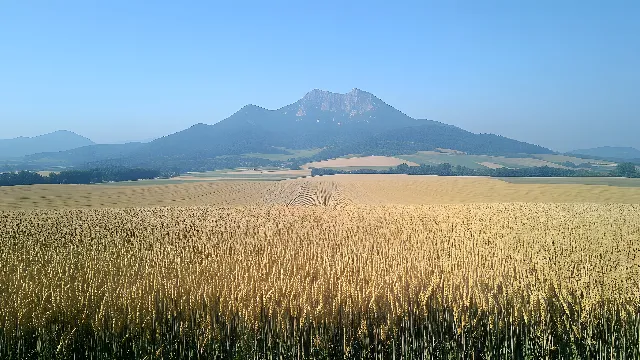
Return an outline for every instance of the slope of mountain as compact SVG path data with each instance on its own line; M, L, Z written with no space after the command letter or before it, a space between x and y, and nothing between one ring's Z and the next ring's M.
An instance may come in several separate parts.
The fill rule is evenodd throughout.
M272 145L278 141L278 133L268 131L258 126L249 126L239 122L233 126L225 126L225 124L208 125L200 123L182 131L160 138L146 144L131 155L139 157L212 157L224 155L234 155L252 152L273 153L279 153L283 152ZM255 119L261 119L261 115L256 115Z
M61 130L55 132L33 137L20 137L12 139L6 139L0 140L0 158L4 159L21 157L26 155L44 152L50 152L63 151L94 144L94 142L89 139L69 131Z
M317 157L332 158L350 154L373 155L392 155L411 154L420 151L434 150L438 148L452 149L471 154L498 155L533 154L549 154L554 152L550 149L492 134L475 134L457 127L430 120L416 120L418 125L389 130L370 137L359 142L326 149L319 153Z
M568 152L569 154L573 154L591 156L602 158L629 159L640 159L640 150L630 147L619 147L603 146L605 147L600 147L585 149L576 150Z

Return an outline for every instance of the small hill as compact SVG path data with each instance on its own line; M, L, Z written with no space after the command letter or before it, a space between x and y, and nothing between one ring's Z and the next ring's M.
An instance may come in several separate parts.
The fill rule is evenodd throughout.
M51 166L72 166L95 161L99 161L122 158L131 155L134 151L139 149L144 144L139 142L132 142L123 144L99 144L84 146L70 150L55 152L43 152L25 156L23 160L30 163L42 163Z
M625 159L628 160L636 159L640 159L640 150L636 149L632 147L619 147L603 146L605 147L600 147L570 151L569 154L572 154L588 156L592 156L600 158Z
M34 137L21 137L10 139L4 139L0 140L0 158L4 159L21 157L27 155L44 152L51 152L64 151L80 147L94 144L94 142L87 138L66 130L62 130Z
M172 157L213 157L227 155L236 155L246 153L287 153L273 146L277 140L278 134L260 126L256 126L248 122L244 123L239 121L233 124L223 122L213 125L208 125L200 123L182 131L160 138L145 144L131 155L137 157L145 158ZM259 114L254 113L249 119L253 121L260 121L265 118Z

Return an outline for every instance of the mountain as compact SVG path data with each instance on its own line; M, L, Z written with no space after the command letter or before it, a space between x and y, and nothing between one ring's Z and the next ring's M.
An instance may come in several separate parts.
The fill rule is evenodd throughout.
M0 158L4 159L21 157L26 155L44 152L49 152L64 151L80 147L95 144L89 139L72 132L64 130L60 130L55 132L33 137L20 137L12 139L4 139L0 140Z
M625 159L629 160L636 159L640 159L640 150L630 147L619 147L603 146L605 147L600 147L570 151L569 154L583 155L587 156L591 156L600 158Z
M435 150L439 148L456 150L470 154L485 155L549 154L554 152L549 149L493 134L476 134L457 127L430 120L417 120L418 125L388 130L370 137L362 141L322 150L317 156L321 158L331 158L343 156L349 154L374 155L385 155L389 156L415 153L419 151Z
M459 128L434 121L413 119L369 93L358 89L342 94L314 89L297 102L276 110L270 110L254 105L247 105L229 117L213 125L198 124L181 132L152 141L140 150L139 155L148 157L197 155L203 157L226 155L238 155L250 153L287 153L281 148L298 149L323 148L337 156L355 153L373 153L377 152L401 154L437 148L450 148L473 153L509 154L518 153L552 153L549 149L490 134L474 134ZM364 146L372 143L376 145Z
M398 127L414 125L418 122L400 112L369 93L355 89L345 95L315 89L311 91L298 101L292 104L276 110L270 110L254 105L247 105L229 117L213 125L197 124L187 129L152 141L130 155L138 159L165 158L201 158L252 153L286 154L281 148L302 149L333 146L364 139L379 132Z
M89 162L123 158L128 156L144 144L140 142L132 142L123 144L98 144L79 147L74 149L56 152L45 152L28 155L23 158L23 161L34 163L45 163L50 166L54 165L59 166L71 166Z
M351 154L382 155L412 154L417 151L447 148L474 154L508 155L519 153L553 153L549 149L491 134L475 134L457 127L430 120L420 120L412 118L394 108L372 94L358 89L342 94L314 89L306 94L302 99L276 110L271 110L249 104L220 122L210 125L200 123L182 131L159 138L147 143L124 148L120 145L88 146L55 154L38 154L25 159L32 164L39 159L41 164L47 161L77 165L105 161L110 165L143 166L147 167L172 166L182 169L196 168L200 169L209 166L247 166L253 163L262 164L258 157L248 160L251 153L290 154L286 149L323 149L313 160L319 160Z

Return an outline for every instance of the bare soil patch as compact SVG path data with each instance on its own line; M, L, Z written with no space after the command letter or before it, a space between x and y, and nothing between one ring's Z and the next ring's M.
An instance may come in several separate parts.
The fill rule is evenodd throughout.
M382 167L386 166L391 167L400 165L404 163L410 166L420 166L417 163L400 159L401 158L382 156L368 156L366 157L340 158L309 163L304 165L303 168L315 168L354 167L362 167L367 166L378 167Z

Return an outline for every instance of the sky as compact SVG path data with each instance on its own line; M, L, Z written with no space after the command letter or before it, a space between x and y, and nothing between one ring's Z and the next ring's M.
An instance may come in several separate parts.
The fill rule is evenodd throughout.
M505 1L360 1L250 1L2 0L0 4L0 138L37 135L65 128L101 143L148 139L179 131L199 122L211 124L226 118L248 103L274 109L293 103L315 88L342 93L358 88L370 92L411 117L437 120L475 132L491 132L563 151L604 145L640 147L640 1L541 0Z

